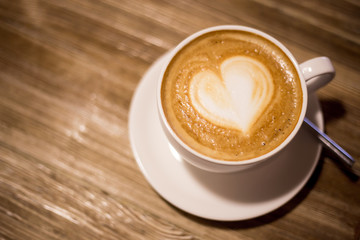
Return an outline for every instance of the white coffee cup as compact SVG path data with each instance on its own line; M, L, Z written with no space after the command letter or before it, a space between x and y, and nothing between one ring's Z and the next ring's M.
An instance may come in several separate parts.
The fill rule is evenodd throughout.
M171 51L164 65L161 73L157 90L157 103L160 121L165 134L173 151L176 151L179 156L191 164L206 171L226 173L243 170L256 165L272 158L287 146L293 139L299 130L303 122L308 104L308 93L315 91L332 80L335 75L335 70L329 58L325 57L319 57L311 59L299 65L291 53L282 43L264 32L249 27L233 25L224 25L208 28L200 31L193 34L184 40ZM295 127L285 140L281 144L271 151L263 155L254 158L238 161L227 161L215 159L204 155L196 151L190 146L184 143L176 134L168 122L163 109L161 97L161 88L164 74L172 58L185 46L195 39L207 33L220 30L235 30L244 31L259 35L277 45L288 57L292 61L293 65L296 69L301 81L302 98L302 109L297 123Z

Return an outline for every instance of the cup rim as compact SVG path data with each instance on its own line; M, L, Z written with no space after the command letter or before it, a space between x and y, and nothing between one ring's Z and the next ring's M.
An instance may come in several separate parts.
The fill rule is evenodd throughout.
M303 122L307 108L308 92L304 77L301 71L298 63L292 53L279 41L270 35L260 30L251 27L239 25L219 25L200 30L192 34L183 40L174 48L169 52L163 65L159 77L157 89L157 105L160 116L160 120L174 139L179 144L187 151L199 158L206 161L220 165L235 166L252 164L260 162L270 158L275 155L287 146L292 140L298 132ZM166 116L165 115L161 98L161 92L163 77L170 63L175 55L184 47L193 40L209 32L219 31L222 30L231 30L248 32L259 35L273 43L281 49L291 61L297 72L300 80L302 91L302 107L300 115L294 128L284 141L275 148L265 154L252 158L237 161L216 159L203 154L195 150L185 143L175 132L171 127Z

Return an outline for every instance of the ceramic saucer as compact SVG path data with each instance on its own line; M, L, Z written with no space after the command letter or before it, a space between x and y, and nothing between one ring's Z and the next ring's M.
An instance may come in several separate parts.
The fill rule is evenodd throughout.
M266 163L248 170L233 173L221 174L207 172L196 168L176 157L171 151L159 122L156 104L156 89L161 67L167 56L163 56L154 63L144 75L135 92L131 104L129 118L129 131L131 146L137 162L143 174L154 189L166 200L178 208L191 214L208 219L224 221L230 221L243 220L257 217L273 211L287 202L299 192L312 174L320 156L321 146L313 136L303 127L291 143L276 158ZM317 96L312 94L309 98L309 106L306 116L323 130L323 118Z

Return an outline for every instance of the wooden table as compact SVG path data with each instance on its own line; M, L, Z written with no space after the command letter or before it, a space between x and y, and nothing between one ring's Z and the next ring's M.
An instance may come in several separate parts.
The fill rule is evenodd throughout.
M161 0L157 1L79 0L48 1L42 0L0 0L0 239L235 239L360 239L360 187L357 179L341 170L328 152L323 151L317 168L303 189L289 202L273 212L251 220L231 222L211 221L194 216L174 207L158 195L146 180L136 162L129 142L128 119L132 96L143 75L153 62L190 34L206 27L223 24L235 24L255 27L276 37L291 50L299 62L321 55L331 57L337 72L335 79L318 93L324 116L326 132L359 161L360 157L360 2L355 0L337 1L277 1L273 0L179 1Z

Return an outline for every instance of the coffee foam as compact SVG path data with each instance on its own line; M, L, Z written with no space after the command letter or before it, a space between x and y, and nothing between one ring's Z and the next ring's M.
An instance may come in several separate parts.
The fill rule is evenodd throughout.
M190 100L195 109L207 120L212 123L223 127L227 127L237 129L246 133L249 132L251 126L257 119L269 102L272 96L274 89L274 85L271 74L265 65L253 58L244 56L235 56L225 60L220 66L220 76L209 70L202 71L193 76L189 85L190 93Z
M177 136L186 144L200 153L219 160L237 161L252 158L267 153L282 143L296 125L301 111L302 101L302 93L300 81L296 70L291 61L278 47L267 40L254 34L238 31L218 31L206 34L194 40L177 53L169 64L164 74L161 90L161 99L165 117Z

